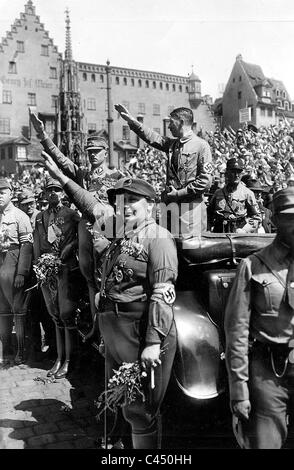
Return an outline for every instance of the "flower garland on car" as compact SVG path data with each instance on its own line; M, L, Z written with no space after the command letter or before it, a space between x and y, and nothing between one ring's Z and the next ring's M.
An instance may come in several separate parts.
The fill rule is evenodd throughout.
M101 393L96 401L94 402L98 409L100 410L96 418L99 420L103 412L107 409L113 412L116 412L118 407L122 407L135 401L136 400L141 398L143 402L146 400L143 388L143 379L147 377L147 373L143 371L140 363L137 361L133 363L129 363L123 362L119 369L114 371L114 375L109 379L107 389Z

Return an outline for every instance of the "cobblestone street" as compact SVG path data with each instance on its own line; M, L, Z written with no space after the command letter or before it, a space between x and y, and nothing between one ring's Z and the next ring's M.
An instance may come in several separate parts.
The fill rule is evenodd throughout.
M97 439L102 428L95 420L96 409L94 405L94 400L99 392L97 386L99 379L95 372L95 366L93 361L81 365L66 379L52 381L45 376L52 364L49 360L41 363L31 363L19 366L15 366L0 370L0 449L86 449L97 448ZM101 363L95 365L100 369Z

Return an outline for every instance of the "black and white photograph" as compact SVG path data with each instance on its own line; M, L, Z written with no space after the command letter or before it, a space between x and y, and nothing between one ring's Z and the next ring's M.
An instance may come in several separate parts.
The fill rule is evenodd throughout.
M61 457L64 450L70 450L70 462L90 455L95 464L135 467L146 465L196 465L196 450L294 449L294 68L293 64L294 4L292 0L139 0L0 0L0 450L46 450L40 458Z

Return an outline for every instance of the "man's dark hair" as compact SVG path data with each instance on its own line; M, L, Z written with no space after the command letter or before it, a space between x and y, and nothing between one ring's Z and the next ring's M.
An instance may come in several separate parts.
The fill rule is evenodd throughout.
M189 125L192 126L194 121L194 118L192 110L189 108L181 107L173 110L170 114L171 117L176 119L183 120L185 125Z

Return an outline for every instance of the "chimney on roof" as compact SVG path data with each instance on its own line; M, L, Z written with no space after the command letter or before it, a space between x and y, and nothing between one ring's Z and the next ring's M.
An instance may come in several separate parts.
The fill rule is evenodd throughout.
M243 59L242 55L240 54L239 53L236 57L236 61L242 61Z

